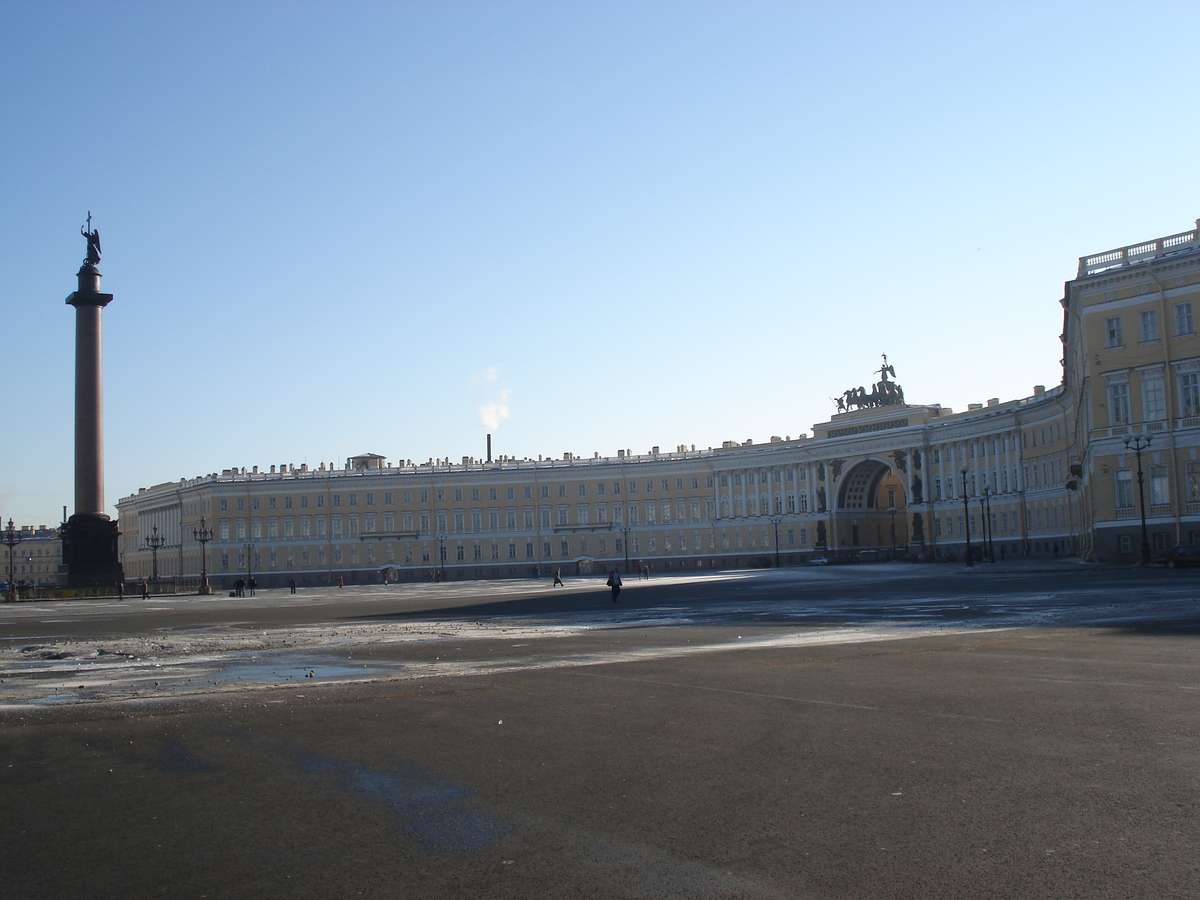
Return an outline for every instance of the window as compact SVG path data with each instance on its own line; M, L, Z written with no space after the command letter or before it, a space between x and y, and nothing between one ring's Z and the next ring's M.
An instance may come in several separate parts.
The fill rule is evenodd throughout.
M463 498L463 493L461 489L456 489L454 492L454 498L456 502L461 502ZM386 502L390 503L390 499Z
M506 499L510 500L515 499L514 488L509 486L506 490Z
M252 499L252 510L260 510L260 500L257 496Z
M1179 375L1179 389L1180 415L1186 417L1200 415L1200 374L1193 373Z
M365 506L374 506L374 497L373 493L365 493Z
M385 492L384 499L384 505L393 505L393 492ZM461 491L456 493L461 494Z
M540 496L543 498L549 498L549 493L548 486L542 485L540 491Z
M471 497L472 501L478 501L480 498L479 493L479 489L475 488L477 489L472 489L471 493Z
M1194 462L1188 462L1186 465L1186 480L1187 502L1200 502L1200 463Z
M245 498L237 498L236 503L236 509L239 511L245 511Z
M1163 466L1151 466L1149 470L1150 504L1155 505L1164 505L1169 503L1167 467Z
M1106 347L1111 348L1122 347L1122 326L1120 317L1105 318L1105 325Z
M1183 302L1175 305L1175 313L1176 335L1190 335L1195 333L1193 318L1192 306L1192 302Z
M497 499L497 490L494 488L489 488L489 499L493 501Z
M558 525L568 525L569 507L565 505L559 505L557 509L557 521Z
M1110 426L1125 425L1130 422L1130 412L1128 383L1116 383L1108 385L1109 399L1109 412Z
M224 541L228 541L230 537L229 519L221 519L219 525L219 540Z
M1154 341L1158 339L1158 329L1156 311L1152 310L1146 310L1139 313L1140 339L1143 342Z
M578 496L583 497L587 496L586 484L579 484L577 487Z
M1144 373L1141 379L1143 410L1142 421L1151 421L1160 420L1166 417L1164 383L1161 372L1154 373Z
M1116 508L1131 508L1134 504L1134 491L1132 469L1119 469L1115 471Z
M222 498L219 502L219 510L223 512L224 511L228 511L228 502L227 498Z
M284 498L284 509L293 509L293 498L290 496Z
M525 486L523 490L523 495L524 499L532 499L532 486Z
M559 498L564 498L567 496L566 491L566 486L561 484L558 487L558 494L557 494Z

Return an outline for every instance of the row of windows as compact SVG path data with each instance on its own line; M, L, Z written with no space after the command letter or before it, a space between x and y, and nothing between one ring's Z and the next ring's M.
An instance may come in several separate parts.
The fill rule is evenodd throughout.
M492 560L531 560L540 559L564 559L595 554L604 558L611 554L619 556L625 552L624 539L605 536L580 536L573 539L547 540L538 545L532 541L508 543L506 547L493 541L490 545L421 546L415 549L405 544L401 554L404 564L447 562L466 562L468 550L473 561ZM396 551L389 547L384 554L385 559L376 560L376 547L350 548L348 554L338 547L328 552L325 548L278 551L244 553L220 555L221 571L237 571L246 570L248 561L254 569L261 569L265 560L269 569L279 568L281 556L285 568L327 565L330 559L335 566L344 563L374 565L381 562L398 563ZM629 538L630 555L715 551L719 545L722 551L746 549L768 551L774 547L771 531L723 533L719 536L696 534L663 534L644 538L636 536ZM808 530L789 528L779 536L781 545L790 548L808 545Z
M765 485L773 482L778 484L786 482L793 483L796 478L795 470L789 468L782 470L743 473L723 474L719 477L719 487L739 486L761 484ZM799 479L803 481L806 477L806 472L802 467L799 471ZM709 480L711 487L711 476Z
M1150 506L1162 506L1170 503L1169 480L1168 467L1160 465L1151 465L1144 470L1143 485L1146 492L1146 499ZM1129 468L1115 470L1115 506L1119 509L1132 509L1137 501L1137 487L1134 470ZM1185 466L1184 479L1187 503L1200 502L1200 462L1187 462Z
M934 533L936 537L963 538L966 534L965 528L969 527L972 539L984 537L981 530L985 522L984 514L972 514L965 519L963 515L934 517ZM1059 530L1067 527L1067 512L1061 505L1054 505L1043 510L1040 506L1026 511L1026 530L1031 533ZM1016 536L1021 534L1019 512L1003 512L990 513L990 531L993 536Z
M443 503L451 491L444 489L431 491L427 489L418 491L401 491L402 505L412 505L414 493L422 504L428 503L431 493L436 497L436 502ZM454 502L463 502L466 489L470 492L471 501L481 501L481 491L487 490L489 500L499 500L499 488L452 489ZM253 510L259 510L263 498L255 497L233 498L236 511L245 511L248 498ZM685 480L693 490L699 488L699 477L686 478L676 477L674 481L676 491L685 490ZM596 496L605 496L608 491L608 483L601 482L594 485ZM376 493L368 492L363 495L365 506L376 506ZM382 505L392 506L395 492L382 492ZM331 494L330 505L337 508L342 506L343 494ZM348 507L358 507L359 494L347 494L346 498ZM622 495L622 482L611 482L611 495ZM323 493L315 496L315 508L324 508L327 499ZM577 486L577 496L588 497L588 485L580 482ZM267 510L277 509L278 497L266 497ZM557 497L564 498L568 496L567 484L559 484L557 488ZM301 509L309 508L309 495L299 495L298 502ZM645 493L654 493L656 481L648 478L645 482ZM288 496L282 498L284 509L293 509L295 498ZM638 481L628 481L627 486L629 495L638 493ZM516 499L516 487L505 487L505 499ZM550 498L550 485L540 485L540 498ZM523 499L533 499L533 486L523 486ZM658 481L663 492L670 492L671 479L664 479ZM229 498L220 498L219 511L229 511ZM706 476L706 489L713 486L713 476Z
M1018 466L991 467L983 467L966 473L967 495L975 498L985 490L991 493L1004 493L1021 489L1017 476ZM1059 486L1065 483L1067 470L1065 457L1056 454L1022 466L1023 482L1029 490ZM934 477L934 500L962 498L964 477L960 474Z
M1166 419L1167 409L1163 372L1159 369L1139 372L1139 382L1141 397L1141 421L1149 422ZM1127 375L1111 377L1107 388L1108 398L1109 424L1114 426L1127 425L1133 421L1130 388ZM1183 417L1200 416L1200 372L1177 373L1177 386L1178 416Z
M1194 335L1195 331L1192 302L1184 302L1174 305L1174 323L1176 336ZM1156 310L1151 309L1138 312L1138 332L1141 343L1159 340L1159 327ZM1122 316L1107 317L1104 323L1106 348L1119 348L1124 346Z
M943 463L950 465L977 458L997 457L1017 450L1016 435L1001 435L993 438L967 442L958 446L946 445L931 448L932 463L939 465ZM1028 449L1062 440L1064 432L1062 423L1052 423L1048 425L1026 429L1021 435L1021 449Z

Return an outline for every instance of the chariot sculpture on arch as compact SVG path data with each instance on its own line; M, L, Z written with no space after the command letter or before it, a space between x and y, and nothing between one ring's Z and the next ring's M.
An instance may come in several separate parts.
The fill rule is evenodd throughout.
M847 389L840 397L834 398L838 412L845 412L854 409L873 408L894 405L904 405L904 396L902 387L894 381L889 380L889 376L895 377L895 367L888 364L886 354L882 354L882 367L875 372L880 375L880 380L873 385L869 394L863 386Z

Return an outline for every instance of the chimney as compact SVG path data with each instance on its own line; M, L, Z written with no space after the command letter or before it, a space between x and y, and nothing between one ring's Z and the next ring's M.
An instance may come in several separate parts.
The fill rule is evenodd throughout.
M492 437L489 432L487 435L487 463L492 463Z

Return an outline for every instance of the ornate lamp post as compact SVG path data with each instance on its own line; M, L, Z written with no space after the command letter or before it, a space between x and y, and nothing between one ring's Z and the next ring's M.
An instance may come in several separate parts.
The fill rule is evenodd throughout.
M964 465L960 470L962 481L962 487L964 511L964 530L966 541L966 566L970 568L974 567L971 545L970 534L970 522L967 483L968 467Z
M446 533L437 533L434 538L439 542L439 572L440 570L439 580L444 580L445 574L445 565L446 557L445 542L448 537Z
M774 528L775 560L775 568L781 567L780 554L779 527L783 517L777 515L772 515L770 520Z
M158 575L157 552L166 542L165 536L159 535L157 525L153 525L151 536L146 539L146 548L150 549L152 553L152 582L157 593L158 587Z
M1125 436L1123 441L1127 449L1133 449L1136 455L1137 467L1137 478L1139 498L1141 534L1141 562L1143 566L1150 564L1150 546L1148 540L1144 491L1144 477L1141 457L1143 451L1151 445L1152 436L1139 433L1134 436Z
M628 572L630 568L629 545L629 536L632 530L628 525L621 527L621 532L623 535L623 541L625 561L625 571Z
M0 532L0 539L8 548L8 590L7 602L15 602L15 593L14 576L15 546L23 540L23 533L14 527L14 521L10 518L6 528Z
M244 544L244 548L246 555L247 577L247 588L252 576L253 550L255 545L251 543Z
M209 584L207 576L206 555L206 545L213 537L213 530L206 526L206 520L202 517L199 527L193 530L193 538L202 545L202 575L198 593L202 595L211 594L211 588Z
M896 538L896 530L895 519L897 512L897 507L891 506L886 510L890 517L890 530L892 549L892 556L893 562L896 558L897 553Z
M983 535L987 560L991 563L995 563L994 551L992 540L992 526L990 516L990 496L991 492L989 487L985 486L982 491L982 495L979 501L981 506L981 512L984 526Z

